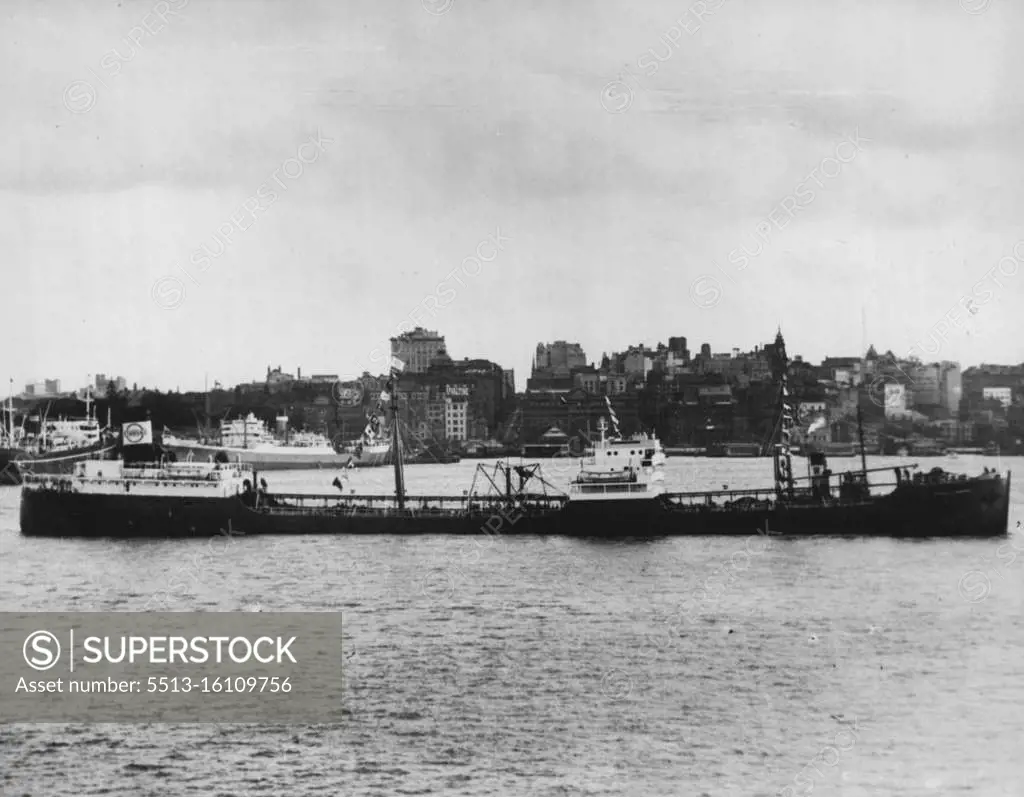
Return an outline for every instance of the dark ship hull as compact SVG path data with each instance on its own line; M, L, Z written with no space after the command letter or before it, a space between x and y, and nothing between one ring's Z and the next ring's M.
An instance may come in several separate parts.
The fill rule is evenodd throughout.
M431 534L543 533L555 531L550 524L557 516L558 509L544 511L536 508L527 513L495 505L487 511L443 512L416 508L417 499L410 498L407 509L340 506L312 511L287 505L285 500L270 496L261 496L262 505L256 506L243 496L228 498L135 497L128 495L101 495L41 490L23 492L20 517L22 534L33 536L117 537L121 538L208 537L231 534Z
M75 463L88 459L100 459L113 455L117 446L102 442L93 445L56 453L35 454L17 449L0 449L0 485L17 485L22 483L22 476L28 474L51 474L56 475L72 473Z
M914 537L972 537L1005 535L1008 523L1010 478L992 475L963 480L903 484L887 495L856 498L815 498L809 493L790 498L758 500L750 497L707 494L666 494L644 500L580 501L541 496L476 501L471 509L438 509L440 497L407 497L404 510L382 496L244 496L229 498L194 498L81 493L57 488L23 490L21 508L21 530L24 535L91 537L207 537L226 534L544 534L609 538L693 535L751 535L759 532L785 536L836 535Z

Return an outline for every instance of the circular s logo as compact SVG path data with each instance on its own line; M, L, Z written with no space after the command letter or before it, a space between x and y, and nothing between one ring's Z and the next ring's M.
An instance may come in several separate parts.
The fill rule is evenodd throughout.
M627 698L633 690L633 682L629 675L621 670L615 669L605 673L601 682L601 690L606 696L615 700L619 700Z
M702 275L692 282L689 290L691 301L699 308L704 309L716 306L720 301L722 294L722 287L720 282L715 278L709 275Z
M601 92L600 99L602 107L610 114L618 114L627 111L633 103L634 95L632 89L624 82L620 80L614 80L605 85Z
M986 599L991 590L991 581L984 572L975 570L965 573L961 578L958 584L958 590L962 598L969 603L977 603Z
M875 405L886 409L899 410L905 401L904 389L894 377L889 375L883 375L875 378L869 387L868 392L870 398Z
M989 7L991 3L991 0L960 0L960 5L963 10L972 15L978 15L984 13Z
M338 379L332 387L332 393L335 403L341 406L352 407L362 405L365 391L361 380L345 383Z
M453 597L456 589L455 580L449 572L440 567L435 567L428 572L422 582L422 593L435 605Z
M50 632L44 630L40 630L32 633L27 637L23 645L23 655L27 664L34 669L40 671L48 670L58 663L61 651L61 646L56 636Z
M173 309L181 305L185 297L185 290L183 282L178 278L171 276L164 276L155 281L151 289L151 297L158 307L165 309Z
M126 442L133 444L137 444L145 437L145 433L141 425L134 423L125 427L124 434Z

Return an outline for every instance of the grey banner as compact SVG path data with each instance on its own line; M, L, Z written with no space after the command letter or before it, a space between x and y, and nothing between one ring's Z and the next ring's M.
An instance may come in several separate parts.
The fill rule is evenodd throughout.
M342 721L342 622L341 613L141 613L0 613L0 722L187 722L303 724L333 723Z

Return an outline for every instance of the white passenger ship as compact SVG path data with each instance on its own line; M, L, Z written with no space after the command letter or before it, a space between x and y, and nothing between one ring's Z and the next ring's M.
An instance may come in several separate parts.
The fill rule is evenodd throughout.
M347 466L352 459L350 454L337 451L325 436L309 433L298 433L286 442L277 439L267 430L265 422L250 412L247 417L221 422L220 445L208 444L164 434L162 444L180 459L191 460L207 460L223 452L231 461L251 465L260 470L338 468Z

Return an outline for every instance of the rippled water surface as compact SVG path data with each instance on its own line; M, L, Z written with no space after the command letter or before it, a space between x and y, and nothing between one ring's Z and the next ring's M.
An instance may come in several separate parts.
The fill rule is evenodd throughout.
M158 591L173 611L339 611L346 623L346 722L340 726L134 725L0 725L3 795L761 795L813 793L827 795L1024 795L1021 741L1024 728L1024 534L1014 528L1024 517L1024 459L964 457L920 462L970 474L995 465L1016 471L1009 538L979 541L801 540L676 539L615 544L538 538L500 538L488 548L460 538L242 538L214 557L202 541L130 542L24 539L18 532L19 488L0 488L0 609L11 611L141 611ZM669 459L671 489L763 486L771 476L768 460ZM468 489L475 462L407 468L409 492ZM268 473L270 486L312 490L328 486L334 473ZM355 471L350 485L360 491L388 491L390 470ZM556 461L545 466L554 485L567 482L569 467ZM838 458L834 470L857 464Z

